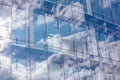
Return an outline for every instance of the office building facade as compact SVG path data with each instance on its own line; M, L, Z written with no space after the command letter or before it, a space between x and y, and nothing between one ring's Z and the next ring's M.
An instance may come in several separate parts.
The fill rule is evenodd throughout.
M120 34L120 0L0 0L0 80L120 80Z

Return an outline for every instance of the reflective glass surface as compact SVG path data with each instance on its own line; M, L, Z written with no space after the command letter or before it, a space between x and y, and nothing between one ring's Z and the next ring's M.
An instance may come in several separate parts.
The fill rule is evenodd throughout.
M120 23L120 0L0 0L0 80L120 80Z

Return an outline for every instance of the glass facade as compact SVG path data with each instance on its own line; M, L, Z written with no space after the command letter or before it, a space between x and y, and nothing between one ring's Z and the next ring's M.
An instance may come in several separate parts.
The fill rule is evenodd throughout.
M120 9L120 0L0 0L0 80L120 80Z

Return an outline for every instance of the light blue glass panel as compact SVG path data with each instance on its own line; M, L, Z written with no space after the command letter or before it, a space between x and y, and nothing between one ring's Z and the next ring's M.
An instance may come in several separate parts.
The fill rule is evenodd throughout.
M52 54L48 59L49 64L48 62L49 69L48 67L49 71L50 80L54 80L55 79L59 80L64 79L64 75L65 77L63 70L64 72L64 68L65 66L63 60L64 62L64 55L60 54Z
M28 20L26 19L25 10L17 9L17 11L15 11L16 14L14 14L14 16L12 15L13 16L12 18L12 29L11 30L12 30L12 39L13 39L13 41L16 41L12 43L17 43L17 44L26 44L26 40L28 35L27 35L27 27L28 27L26 21ZM14 12L14 11L13 12Z
M0 75L2 80L14 79L11 77L11 46L9 42L11 41L8 39L7 39L0 37Z
M10 27L11 25L11 7L10 6L2 5L1 6L1 15L0 13L1 17L0 19L1 21L0 25L3 26Z
M70 34L70 26L68 22L62 21L61 24L61 34L64 38L64 36L69 36Z
M43 33L45 30L45 16L43 15L41 15L34 13L34 23L33 21L34 31L36 33Z

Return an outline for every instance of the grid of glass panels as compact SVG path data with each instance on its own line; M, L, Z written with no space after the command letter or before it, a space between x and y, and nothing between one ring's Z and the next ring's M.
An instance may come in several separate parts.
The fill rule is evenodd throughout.
M119 6L120 0L110 0L10 0L0 0L0 79L3 80L97 80L120 80L120 50L119 52L120 44L120 30L119 26L120 22L120 14L119 10L120 4Z

